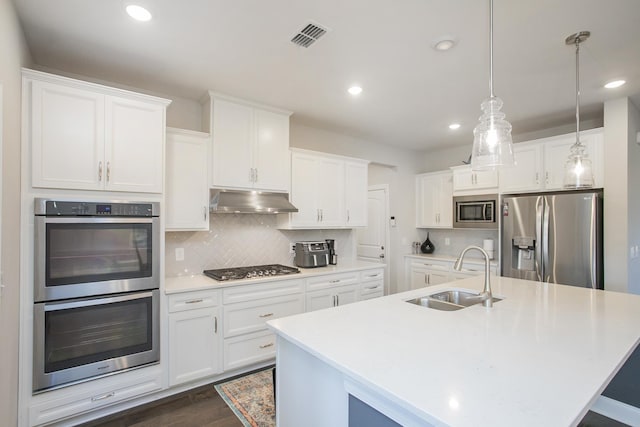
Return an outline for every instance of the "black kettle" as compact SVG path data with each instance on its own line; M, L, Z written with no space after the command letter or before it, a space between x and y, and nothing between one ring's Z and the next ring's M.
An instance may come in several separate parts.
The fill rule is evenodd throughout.
M429 232L426 239L421 245L420 248L422 253L429 254L433 253L435 249L435 247L429 238Z

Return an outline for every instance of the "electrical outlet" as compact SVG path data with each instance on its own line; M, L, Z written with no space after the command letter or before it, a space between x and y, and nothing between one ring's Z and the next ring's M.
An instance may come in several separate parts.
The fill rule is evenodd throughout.
M176 248L175 251L175 257L176 261L183 261L184 259L184 248Z
M296 251L295 252L296 247L295 243L291 243L291 245L289 253L291 255L295 255Z
M445 246L449 246L450 244L450 238L448 237L447 236L444 240L444 242Z

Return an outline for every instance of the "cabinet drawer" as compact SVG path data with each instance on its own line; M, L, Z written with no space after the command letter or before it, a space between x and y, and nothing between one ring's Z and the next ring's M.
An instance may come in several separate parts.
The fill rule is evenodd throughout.
M384 269L382 268L377 268L379 269L374 269L361 272L361 282L374 281L385 278L384 277Z
M224 306L224 338L266 329L265 323L269 320L304 312L304 296L301 294L245 302L227 305Z
M262 361L271 359L275 357L276 349L276 335L268 331L264 331L230 338L224 339L224 371L230 370Z
M301 293L304 291L304 282L300 278L293 280L271 281L265 283L255 284L257 283L223 289L223 304L235 303L273 297Z
M361 284L360 293L360 299L363 300L379 297L384 295L384 283L382 279L380 279L375 281L365 282Z
M358 283L359 281L359 272L353 272L351 273L346 273L325 275L311 278L307 279L307 291L311 291L321 289L331 288L332 287Z
M433 270L449 271L451 262L435 260L431 260L419 261L415 260L411 262L411 268L417 268Z
M147 375L133 374L133 372L114 375L110 381L100 381L100 384L109 383L99 387L95 384L88 383L73 387L79 387L77 391L67 388L35 396L29 409L29 425L36 425L47 424L68 417L76 415L137 397L161 389L163 373L158 369L153 369L153 374ZM52 398L51 394L61 397Z
M220 302L220 291L216 290L208 290L204 291L199 291L187 292L176 294L172 294L168 296L168 312L176 312L193 309L217 306Z

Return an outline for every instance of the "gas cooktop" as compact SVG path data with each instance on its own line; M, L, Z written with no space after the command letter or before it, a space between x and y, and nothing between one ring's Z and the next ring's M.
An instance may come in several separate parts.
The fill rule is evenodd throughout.
M216 280L221 281L235 280L265 277L285 275L299 273L300 271L298 268L286 266L278 264L274 264L270 265L250 266L245 267L227 268L220 269L204 270L203 273L207 276Z

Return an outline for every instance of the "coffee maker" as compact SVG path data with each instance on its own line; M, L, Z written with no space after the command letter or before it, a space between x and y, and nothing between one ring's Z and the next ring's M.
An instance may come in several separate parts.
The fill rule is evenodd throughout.
M325 240L328 246L329 252L329 264L332 265L336 265L337 263L337 255L335 251L335 240L333 239L327 239Z

